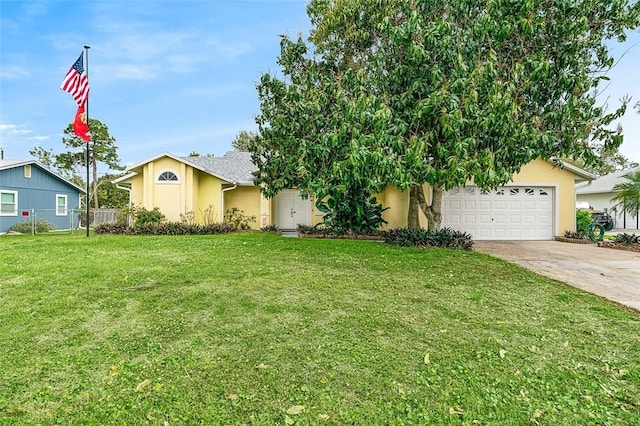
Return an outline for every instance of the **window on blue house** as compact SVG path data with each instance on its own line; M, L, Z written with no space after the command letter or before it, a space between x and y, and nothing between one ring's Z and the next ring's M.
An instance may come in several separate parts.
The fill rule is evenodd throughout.
M16 191L0 190L0 216L17 216L18 212L17 205L18 207L18 194Z
M67 214L67 195L61 194L57 194L56 197L56 216L66 216Z

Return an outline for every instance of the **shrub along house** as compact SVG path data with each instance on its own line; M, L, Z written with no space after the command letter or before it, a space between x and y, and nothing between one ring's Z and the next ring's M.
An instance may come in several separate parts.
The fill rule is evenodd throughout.
M54 173L35 160L10 160L0 159L0 233L6 233L13 224L20 222L38 220L43 220L52 225L54 229L70 229L78 225L78 219L73 210L80 208L80 195L86 193L82 188Z
M131 204L151 210L156 207L170 220L179 221L182 215L193 212L197 222L222 221L225 212L234 207L257 219L252 225L255 230L271 224L282 230L294 229L299 225L314 225L322 221L322 213L317 210L312 200L302 198L296 188L281 191L272 199L266 199L254 184L252 172L256 170L248 152L231 151L221 157L180 157L167 153L158 155L130 168L125 176L117 179L113 183L129 185ZM561 235L567 230L575 230L575 183L594 178L588 173L569 165L561 169L546 161L536 160L523 167L510 184L492 191L483 191L471 184L450 190L443 195L443 226L468 232L477 240L549 240ZM387 229L406 227L409 202L408 193L388 186L377 198L388 209L383 214ZM421 224L426 227L426 218L421 214Z

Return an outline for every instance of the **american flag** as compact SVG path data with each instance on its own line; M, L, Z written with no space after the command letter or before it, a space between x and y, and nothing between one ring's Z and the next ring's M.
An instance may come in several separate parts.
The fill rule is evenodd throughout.
M89 86L87 73L85 71L83 63L83 59L84 51L69 70L65 76L61 86L61 89L71 94L78 106L84 106L89 92Z

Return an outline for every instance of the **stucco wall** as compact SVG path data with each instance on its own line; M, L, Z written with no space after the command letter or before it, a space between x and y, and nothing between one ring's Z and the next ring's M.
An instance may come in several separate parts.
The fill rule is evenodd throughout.
M180 214L187 212L185 209L186 200L184 186L186 185L187 179L184 168L182 164L168 157L164 157L146 165L147 173L145 173L145 187L152 189L144 192L148 195L145 201L145 208L150 209L157 207L165 215L167 220L172 221L180 221ZM177 175L179 181L159 182L157 180L159 175L166 171L171 171Z
M198 223L204 223L206 218L206 222L213 223L219 223L223 221L222 204L222 183L220 179L203 172L197 171L194 174L198 177L194 179L194 185L197 183L194 191L196 194L195 198L197 202L194 208L196 215L196 219Z
M225 213L234 207L242 211L242 214L249 217L254 216L255 220L250 223L251 229L260 229L261 225L260 216L261 218L261 198L259 188L254 186L239 186L225 192L225 200L224 205Z
M385 207L391 207L383 212L383 217L388 223L381 228L383 229L391 229L403 227L406 227L409 202L408 192L400 190L392 186L387 186L383 192L375 195L377 199Z
M144 205L144 190L143 192L144 184L143 177L141 174L137 174L127 181L131 183L130 201L133 206L139 206Z

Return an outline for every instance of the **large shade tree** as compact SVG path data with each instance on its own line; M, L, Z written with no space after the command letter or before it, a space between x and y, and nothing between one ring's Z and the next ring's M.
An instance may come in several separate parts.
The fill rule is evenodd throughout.
M608 126L625 112L627 98L611 112L597 102L598 89L613 61L605 41L610 39L625 40L627 30L639 26L639 6L636 1L616 0L605 2L598 0L480 1L464 0L450 1L312 0L307 8L313 28L308 39L282 37L279 60L283 75L264 73L257 87L262 109L256 119L261 134L248 146L259 169L256 180L268 197L294 184L305 194L322 197L336 191L374 194L389 184L410 192L409 226L416 227L419 207L429 219L429 229L440 227L442 191L472 180L485 190L507 183L520 168L534 159L580 158L588 165L599 163L594 144L607 151L616 150L623 138ZM423 192L423 183L430 183L432 196Z
M73 182L80 185L86 184L86 180L82 176L87 163L86 156L86 142L75 134L72 123L65 128L62 140L64 147L68 150L56 154L51 150L46 150L40 147L34 149L29 152L46 166L56 171ZM100 183L98 176L98 163L102 163L108 166L110 170L116 171L125 169L119 164L120 160L117 152L116 139L110 135L108 127L99 120L90 118L89 123L91 134L91 138L89 154L89 166L92 176L90 180L92 184L91 196L95 208L100 207L98 187Z
M98 163L104 163L112 170L122 170L125 168L119 164L120 160L117 152L116 139L110 135L108 127L98 119L89 118L89 126L91 133L91 139L89 153L89 165L92 175L92 195L94 208L100 208L98 196ZM57 155L56 159L62 168L73 169L79 166L86 167L87 161L85 153L86 142L75 134L72 123L64 131L65 136L62 139L64 146L70 150Z

